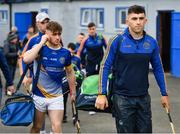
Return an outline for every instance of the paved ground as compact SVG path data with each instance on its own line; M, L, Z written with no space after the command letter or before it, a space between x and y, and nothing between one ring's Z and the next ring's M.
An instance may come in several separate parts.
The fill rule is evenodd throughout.
M79 111L79 117L81 121L80 123L81 127L81 132L84 133L116 133L115 125L114 120L111 116L110 114L100 113L98 113L92 116L88 114L88 112L83 111ZM159 90L155 81L154 77L151 72L149 76L150 80L150 89L149 89L152 101L152 111L153 129L153 133L171 133L171 128L169 122L168 117L165 111L161 106L160 101L160 95ZM180 109L180 91L179 93L180 87L180 78L175 78L168 73L166 74L167 78L167 82L170 96L171 105L172 109L171 114L176 130L177 133L180 133L180 115L179 117ZM11 127L3 126L0 122L0 133L28 133L30 129L31 126L27 127ZM68 111L68 122L63 124L63 132L66 133L76 133L76 128L73 126L71 116L72 116L71 111L71 107L69 104ZM47 117L46 120L46 129L49 134L50 128L50 123Z

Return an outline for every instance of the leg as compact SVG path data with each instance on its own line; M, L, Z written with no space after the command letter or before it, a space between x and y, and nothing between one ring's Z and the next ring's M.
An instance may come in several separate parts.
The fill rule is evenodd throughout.
M63 110L48 110L48 114L51 122L51 125L53 133L62 133L62 124L63 114Z
M35 117L33 123L33 125L31 129L31 133L39 133L42 127L43 123L45 120L45 112L40 112L40 111L36 109L35 113Z
M132 99L124 96L118 95L114 94L116 95L113 95L113 114L115 117L116 123L117 133L133 133L135 130L136 110L135 104L134 100L130 100Z
M46 107L45 98L34 95L33 96L34 103L36 108L35 115L32 128L31 129L31 133L39 133L45 122Z
M64 109L63 122L67 122L67 117L66 108L68 96L68 93L66 93L63 95L64 99Z
M147 95L139 99L139 103L138 103L140 108L138 108L137 117L137 121L136 125L137 123L136 129L138 133L152 133L152 121L151 117L152 119L151 110L151 99L149 95Z
M64 123L67 122L67 117L66 108L68 97L69 89L69 85L66 77L66 81L62 83L63 96L64 106L64 112L63 121Z
M55 98L49 99L47 99L48 103L47 107L48 111L48 114L51 122L51 126L53 133L62 133L62 122L64 110L63 96L60 96Z

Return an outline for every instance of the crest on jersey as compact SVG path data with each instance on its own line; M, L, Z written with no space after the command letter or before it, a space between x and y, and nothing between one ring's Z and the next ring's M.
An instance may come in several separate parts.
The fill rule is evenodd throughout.
M63 57L62 56L59 60L61 64L64 64L65 62L65 58Z
M145 49L149 49L150 47L150 43L146 42L143 44L143 48Z
M98 41L98 44L100 44L102 43L102 40L98 39L97 43Z

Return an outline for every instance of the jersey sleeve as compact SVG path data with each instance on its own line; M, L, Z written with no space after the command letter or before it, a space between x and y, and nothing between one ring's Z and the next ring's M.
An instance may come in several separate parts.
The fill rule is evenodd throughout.
M70 64L71 66L71 54L69 50L67 51L67 55L65 63L65 67L69 66Z
M155 78L157 82L160 89L161 94L162 96L166 96L168 95L167 92L165 78L163 67L160 56L159 49L158 45L156 41L153 42L155 42L154 45L155 43L155 48L152 55L151 62L150 60L153 70L153 72L155 76Z
M116 51L117 47L118 44L119 46L118 37L119 36L116 36L110 40L108 44L104 55L103 60L101 64L99 79L99 84L98 93L101 94L106 95L107 93L107 86L108 76L112 67L115 56Z

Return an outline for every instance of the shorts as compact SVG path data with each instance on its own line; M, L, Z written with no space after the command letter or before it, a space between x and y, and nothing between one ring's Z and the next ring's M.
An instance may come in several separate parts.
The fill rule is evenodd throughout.
M63 95L57 96L59 97L52 98L48 98L42 97L35 95L33 95L33 98L35 106L36 109L42 112L46 112L48 110L64 110L64 108Z

